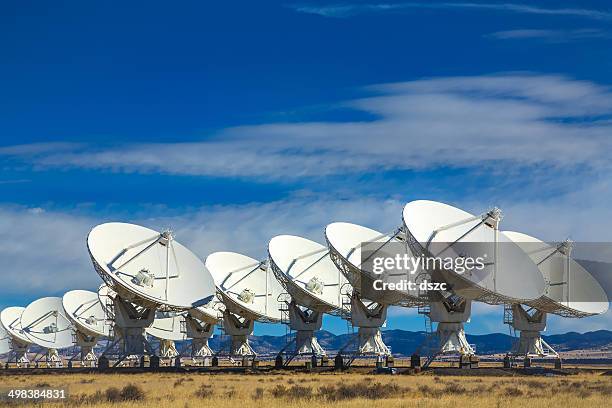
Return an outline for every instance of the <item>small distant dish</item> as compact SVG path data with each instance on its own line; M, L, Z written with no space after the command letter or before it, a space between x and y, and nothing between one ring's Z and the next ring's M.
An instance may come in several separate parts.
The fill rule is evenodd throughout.
M61 349L73 346L73 337L74 329L71 320L67 317L62 304L62 298L56 297L45 297L35 301L26 307L21 316L21 325L24 333L31 343L50 349Z
M542 311L567 317L586 317L605 313L608 309L609 303L606 293L594 277L568 254L564 244L555 247L529 235L517 232L506 231L505 234L525 251L538 266L548 283L546 291L540 298L524 303Z
M111 327L108 323L108 317L98 297L98 294L87 290L74 290L66 293L62 299L62 303L68 317L71 319L78 330L89 336L96 337L108 337L111 332Z
M0 321L3 327L11 337L24 344L30 344L31 341L24 332L22 328L21 321L21 316L25 308L23 307L14 306L3 309L0 315Z
M215 293L214 283L200 259L188 249L174 240L172 232L168 231L158 232L138 225L123 223L105 223L97 226L91 230L87 239L88 249L96 270L108 285L112 289L123 299L143 307L152 309L161 308L171 310L187 310L212 298Z
M167 314L159 311L152 325L145 329L146 333L159 339L175 341L182 341L187 339L186 335L183 331L185 327L185 317L182 315Z

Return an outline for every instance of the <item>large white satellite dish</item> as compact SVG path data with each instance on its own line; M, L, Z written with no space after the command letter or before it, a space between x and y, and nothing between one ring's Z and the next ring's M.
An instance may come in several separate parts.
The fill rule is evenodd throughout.
M87 238L88 248L96 270L110 287L124 299L143 307L185 310L192 308L197 304L208 301L215 293L214 283L203 266L199 258L188 249L176 241L170 231L158 232L138 225L123 223L108 223L99 225L92 229Z
M71 320L67 316L62 304L62 298L58 297L47 297L36 300L26 307L21 316L21 323L23 331L32 343L48 349L61 349L73 346L73 337L74 327Z
M99 339L103 337L110 337L112 334L112 327L109 323L110 321L105 309L99 300L98 293L85 290L74 290L66 293L62 298L62 303L67 316L71 319L75 327L75 343L79 348L79 355L83 364L89 361L93 366L98 359L93 350Z
M62 364L57 350L72 347L73 343L74 327L72 322L67 316L62 304L62 298L58 297L45 297L35 301L26 307L21 316L21 323L23 331L32 343L47 349L46 359L47 363L51 363Z
M327 247L318 243L302 237L290 235L280 235L271 239L268 246L270 264L278 280L297 303L315 310L328 313L342 310L343 306L341 289L349 282L336 267L329 257Z
M4 329L8 336L8 338L2 342L8 342L10 346L10 351L18 365L25 364L26 366L29 362L27 354L28 349L31 342L22 330L21 323L21 315L26 308L22 307L14 306L3 309L0 313L0 326Z
M245 255L233 252L216 252L207 256L205 264L212 276L227 310L246 318L266 322L280 322L281 314L278 308L278 297L284 290L275 278L265 262L261 262Z
M330 257L355 289L361 296L381 304L390 305L415 306L423 303L423 299L419 298L418 290L394 290L375 288L374 282L382 277L373 271L368 263L364 263L366 256L362 256L362 249L364 244L374 247L376 257L384 257L394 255L399 251L408 251L399 230L394 234L389 235L360 225L343 222L336 222L326 226L325 235L330 253ZM416 275L409 276L405 271L395 275L387 275L384 280L388 283L398 283L403 280L416 280ZM387 249L393 246L392 253Z
M226 333L232 336L232 342L230 354L238 356L254 356L255 354L248 342L248 337L253 331L254 321L269 322L279 322L282 316L278 306L279 297L283 292L283 288L275 278L266 261L261 262L247 256L233 252L217 252L207 256L205 264L214 280L225 309L223 313L223 324Z
M321 329L323 312L337 315L349 313L348 305L343 304L343 289L345 297L348 284L347 280L335 265L330 258L328 248L318 243L302 237L290 235L281 235L273 238L268 244L269 263L277 279L291 297L291 302L287 302L287 310L290 328L297 331L295 342L295 353L288 358L286 364L297 354L309 354L315 357L322 356L326 354L314 335L315 331ZM289 346L288 344L281 353Z
M440 268L436 270L455 293L467 299L480 301L493 304L512 303L521 303L539 298L544 292L546 287L543 276L528 255L506 235L498 230L498 224L501 217L499 210L495 209L478 216L446 204L427 200L416 200L405 205L403 212L403 220L413 252L429 256L455 259L469 257L485 257L484 268L480 270L475 269L461 273L449 268Z
M526 234L517 232L506 231L503 233L512 240L525 251L538 266L547 282L546 292L539 298L525 303L542 311L567 317L586 317L605 313L608 309L610 303L604 290L594 277L580 264L573 259L567 252L571 244L566 242L553 246Z
M377 274L368 261L373 256L384 258L388 256L393 256L399 252L408 255L408 249L403 240L402 231L398 230L391 234L384 234L372 229L356 224L341 222L337 222L328 225L325 230L325 235L330 253L330 258L351 284L353 288L351 296L351 323L358 328L358 338L359 344L355 355L375 355L379 361L391 354L389 348L384 344L380 328L386 323L388 305L416 306L423 303L423 299L419 297L418 290L407 288L402 290L377 287L376 281L395 284L416 281L418 275L412 275L407 271L390 272L384 275ZM368 251L368 255L361 253L364 249ZM343 352L348 344L339 351Z
M176 241L171 231L158 232L138 225L122 223L108 223L95 226L89 234L87 240L88 249L95 268L105 282L116 294L112 299L112 310L107 312L115 318L115 331L119 334L107 350L115 346L120 341L124 344L120 358L115 365L129 355L151 354L152 350L145 337L145 329L153 324L156 310L185 311L209 303L216 291L213 279L199 258L188 249ZM112 294L107 291L100 296L110 299Z
M553 245L544 242L526 234L515 232L504 233L525 251L538 266L546 281L547 285L546 292L539 298L531 301L525 302L525 306L517 303L506 306L504 321L516 331L520 331L520 336L512 351L508 354L508 358L515 356L525 356L525 365L530 364L530 356L549 357L556 357L560 363L559 354L541 337L541 332L546 329L547 312L566 317L580 318L605 313L608 309L609 303L606 293L594 277L581 265L571 257L572 244L568 241Z

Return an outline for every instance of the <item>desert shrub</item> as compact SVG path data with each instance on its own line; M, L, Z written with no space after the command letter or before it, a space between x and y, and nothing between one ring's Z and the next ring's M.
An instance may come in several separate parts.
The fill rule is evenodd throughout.
M199 398L211 398L214 394L214 392L211 386L212 385L203 384L195 391L194 395Z
M276 398L281 398L285 395L287 391L287 386L286 388L283 384L279 384L276 386L270 391L273 397Z
M401 391L401 388L395 384L388 383L384 384L378 382L372 383L368 381L362 381L362 382L350 384L341 384L337 387L331 386L324 386L319 388L318 392L321 397L331 401L340 400L345 400L358 398L377 399L382 399L387 398L400 391Z
M308 399L312 398L312 388L298 385L295 385L287 389L287 395L286 393L287 398L294 400Z
M104 394L106 401L115 403L121 401L121 392L118 388L114 387L111 387L106 390Z
M257 400L263 398L264 394L264 389L260 387L257 387L252 395L252 399Z
M460 395L467 393L467 389L458 383L454 382L453 382L446 385L442 392L447 394Z
M504 390L504 395L510 397L516 397L521 396L524 394L523 393L519 388L515 387L509 387Z
M437 389L426 384L418 386L418 391L425 396L430 397L438 398L442 396L443 392L441 389Z
M139 401L145 399L145 394L143 390L139 386L132 384L128 384L121 389L120 393L120 397L122 401Z

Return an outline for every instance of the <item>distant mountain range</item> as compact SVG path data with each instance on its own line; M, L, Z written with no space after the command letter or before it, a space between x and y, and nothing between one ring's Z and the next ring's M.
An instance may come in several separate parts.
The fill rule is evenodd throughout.
M612 331L600 330L581 334L574 332L547 336L543 336L544 340L559 352L566 351L590 349L599 350L605 348L612 348ZM422 331L416 332L395 329L397 330L387 330L382 332L384 341L391 349L394 355L409 356L423 343L426 338L426 333ZM511 349L513 339L510 335L499 333L481 335L467 335L468 342L476 346L477 353L482 355L487 354L504 353ZM250 343L256 352L261 354L277 352L286 344L287 340L286 336L250 336ZM351 335L346 334L336 335L327 331L318 331L316 336L322 347L332 354L346 344ZM223 336L215 336L209 342L214 351L220 349Z

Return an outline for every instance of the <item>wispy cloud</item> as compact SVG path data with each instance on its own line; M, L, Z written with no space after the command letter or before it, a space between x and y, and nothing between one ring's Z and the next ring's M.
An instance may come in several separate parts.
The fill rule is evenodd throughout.
M548 42L561 43L569 42L588 39L608 39L612 37L609 33L603 30L595 29L558 30L540 29L518 29L514 30L510 30L500 31L488 34L484 37L500 40L518 40L531 39L540 40Z
M15 184L19 184L31 182L31 180L29 179L14 179L10 180L0 180L0 185Z
M345 106L377 118L371 121L278 123L227 128L206 141L185 143L130 144L110 147L59 144L31 145L1 148L0 155L18 164L29 163L37 169L54 168L80 168L130 172L249 178L259 180L290 180L344 174L357 174L395 169L426 169L438 167L474 168L493 167L501 173L532 166L593 171L609 174L612 170L609 158L612 151L612 123L608 120L612 114L612 92L608 87L560 76L513 73L514 74L436 78L372 86L366 89L371 96L344 102Z
M365 4L361 3L347 4L312 5L291 5L290 7L299 12L320 15L325 17L344 18L362 14L392 12L404 11L412 9L461 9L488 10L528 14L551 15L579 17L600 20L608 20L612 19L612 12L593 9L581 8L548 8L516 3L481 3L459 2L402 2L400 3L375 3Z

